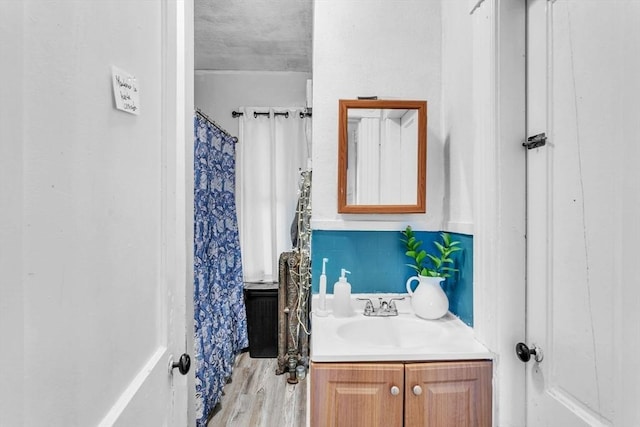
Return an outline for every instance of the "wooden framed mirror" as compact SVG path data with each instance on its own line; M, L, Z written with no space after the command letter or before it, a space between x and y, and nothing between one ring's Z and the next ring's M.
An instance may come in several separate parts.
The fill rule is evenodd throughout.
M427 137L427 101L391 100L339 100L338 199L338 213L383 214L406 213L426 213L426 159Z

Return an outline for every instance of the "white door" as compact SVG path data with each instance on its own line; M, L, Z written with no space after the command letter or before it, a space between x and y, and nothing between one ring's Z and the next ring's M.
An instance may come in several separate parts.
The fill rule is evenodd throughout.
M527 44L528 80L527 135L546 133L546 145L527 151L528 226L527 235L527 345L541 348L543 360L527 362L527 425L532 427L617 426L640 426L638 380L638 358L640 331L638 233L640 213L640 149L640 109L638 105L640 94L640 1L529 0Z
M185 351L185 290L189 279L187 231L191 211L185 206L190 182L187 176L192 118L185 115L184 61L186 38L180 35L182 1L127 1L125 9L117 2L82 2L26 0L0 3L0 45L4 66L0 68L0 160L0 354L0 426L104 426L179 427L187 425L187 378L168 366ZM113 64L135 75L141 89L141 112L137 117L114 109L110 72Z
M150 272L156 271L143 286L148 286L148 300L135 306L136 316L146 327L131 325L132 333L139 333L135 344L145 363L134 366L127 385L114 401L109 411L99 423L99 427L147 427L187 427L188 384L187 375L194 376L195 362L187 352L186 302L192 300L187 291L193 289L187 285L192 275L187 263L191 258L186 252L192 250L187 229L192 229L193 210L187 207L190 199L186 192L191 188L192 174L187 164L192 162L193 120L192 108L187 110L185 77L189 72L186 57L188 36L184 35L186 22L184 1L165 0L159 2L161 38L159 85L161 104L159 121L160 143L151 143L152 156L160 161L160 170L148 170L149 176L142 178L140 170L132 171L132 179L146 179L153 186L147 202L137 203L137 213L149 219L148 224L154 224L154 217L158 220L157 226L148 227L156 246L149 246L150 255L146 266L139 267ZM117 362L117 352L132 346L131 337L123 337L114 343L119 349L111 352ZM126 291L122 298L127 299Z

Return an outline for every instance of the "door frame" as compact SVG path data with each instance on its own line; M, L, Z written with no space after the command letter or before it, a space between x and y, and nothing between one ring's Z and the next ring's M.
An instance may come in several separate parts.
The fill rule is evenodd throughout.
M525 338L526 287L525 282L526 245L525 154L521 145L525 138L525 44L526 0L472 0L469 7L473 23L474 45L473 105L476 135L474 173L475 182L474 221L474 326L477 336L496 356L494 363L494 424L504 426L523 426L525 421L525 369L515 356L513 344ZM178 78L178 87L185 87L183 103L185 121L193 116L194 98L193 0L185 0L183 4L184 38L184 75ZM186 296L192 292L193 258L189 244L193 239L193 184L187 178L185 196L187 277ZM191 127L185 126L185 178L193 175L193 165L189 162L193 141ZM189 392L189 426L195 421L194 396ZM187 301L187 331L192 331L193 306ZM193 335L187 333L188 349L192 355ZM189 375L189 391L194 390L194 375Z
M493 399L494 425L507 426L525 426L526 403L524 366L515 356L514 345L526 337L526 156L522 143L526 137L526 39L526 0L481 0L470 2L473 25L473 104L475 125L474 182L474 328L477 336L494 354L494 394Z
M164 192L173 195L167 199L173 202L170 206L163 202L163 259L166 285L173 291L174 304L179 305L177 314L185 317L178 319L171 325L174 336L185 336L185 341L170 349L170 363L175 362L183 351L192 356L191 368L185 379L173 369L174 397L174 409L172 421L174 425L195 425L195 369L193 327L193 170L194 64L194 37L193 0L164 0L162 4L163 10L162 37L162 85L162 119L163 123L162 134L164 150L163 161L165 168L163 172Z
M191 356L191 368L186 377L186 389L183 383L174 397L179 408L187 407L187 413L174 413L174 425L196 425L195 376L196 362L194 352L193 270L194 210L193 156L194 136L193 132L194 108L194 0L164 0L163 45L163 70L166 74L163 78L163 138L168 141L175 140L175 143L164 143L168 149L175 149L175 153L170 154L175 159L175 163L168 165L165 173L167 190L175 194L173 206L164 206L165 219L174 223L173 232L166 236L165 261L173 263L174 276L167 279L175 283L174 289L176 301L184 307L180 311L186 317L172 326L184 329L185 341L182 347L174 349L171 360L177 360L182 350ZM182 381L181 375L174 369L174 379Z
M3 379L0 383L0 425L22 425L24 417L24 319L24 301L22 253L23 249L23 120L23 79L24 5L20 2L3 2L0 6L0 34L14 30L10 37L0 37L0 49L9 67L0 67L0 79L11 84L0 85L0 167L0 247L0 341L5 349L13 350L0 352L0 363L3 367Z

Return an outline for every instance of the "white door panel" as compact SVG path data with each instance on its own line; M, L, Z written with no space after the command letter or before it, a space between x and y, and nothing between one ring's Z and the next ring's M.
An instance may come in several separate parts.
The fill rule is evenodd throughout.
M637 125L624 119L627 109L636 107L634 98L623 95L630 87L621 70L631 65L637 67L640 50L628 35L637 34L640 23L640 3L632 1L558 1L534 0L528 2L528 135L545 132L548 138L546 146L528 151L528 193L527 341L542 348L545 360L527 365L528 426L594 426L621 425L621 413L615 409L620 378L615 350L620 344L621 316L616 314L620 306L619 294L634 280L629 267L620 264L620 248L624 241L625 223L620 208L626 195L622 190L626 141L619 136ZM631 178L640 182L640 173L634 171ZM636 217L640 217L640 211L634 206Z
M83 2L22 0L19 6L0 1L1 49L9 67L18 63L17 72L3 71L0 75L10 78L11 91L3 87L0 108L2 172L0 219L0 287L2 291L0 334L3 369L12 370L0 387L0 426L186 426L186 377L169 370L169 362L185 351L185 285L188 278L186 260L189 210L184 205L189 186L184 162L191 162L186 136L192 119L184 115L184 74L184 36L178 37L185 20L179 13L185 2L131 0L124 10L117 2ZM119 66L135 75L141 89L141 115L134 116L115 109L110 80L111 65Z

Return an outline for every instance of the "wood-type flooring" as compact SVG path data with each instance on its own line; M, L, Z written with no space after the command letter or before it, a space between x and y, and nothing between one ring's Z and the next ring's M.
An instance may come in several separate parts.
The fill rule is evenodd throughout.
M279 375L275 374L277 358L251 358L248 352L243 352L237 358L233 370L231 382L225 386L222 398L214 410L214 414L208 423L208 427L302 427L306 426L307 386L308 376L297 384L291 385L286 382L287 374Z

